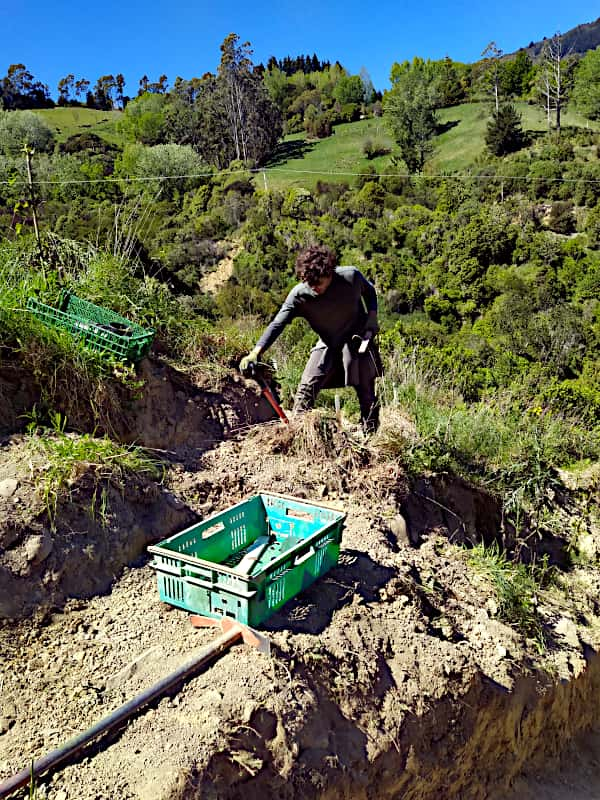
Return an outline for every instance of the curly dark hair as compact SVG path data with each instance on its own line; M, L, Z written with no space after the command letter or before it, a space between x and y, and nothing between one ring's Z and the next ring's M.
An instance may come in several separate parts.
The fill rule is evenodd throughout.
M332 275L336 265L337 260L335 254L329 247L322 245L315 245L304 248L296 257L295 271L298 278L310 285L317 283L322 279Z

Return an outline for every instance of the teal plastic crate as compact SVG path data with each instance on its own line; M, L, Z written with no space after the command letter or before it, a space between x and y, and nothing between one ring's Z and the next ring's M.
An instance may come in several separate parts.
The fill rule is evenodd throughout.
M216 618L229 617L256 628L278 609L328 571L338 560L345 513L302 500L278 495L261 493L205 520L147 549L155 557L151 565L156 570L159 594L162 601L199 614ZM269 537L261 555L249 572L240 569L242 562L253 547L259 537Z
M27 309L38 319L51 327L66 329L86 346L92 349L110 354L119 360L137 363L148 353L156 332L152 329L145 329L110 310L80 298L70 292L63 292L58 308L47 305L32 297L27 300Z

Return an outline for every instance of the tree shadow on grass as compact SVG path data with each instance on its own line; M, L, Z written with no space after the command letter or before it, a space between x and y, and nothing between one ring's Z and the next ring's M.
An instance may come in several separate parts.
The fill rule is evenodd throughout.
M537 130L526 129L524 132L524 146L530 146L539 142L549 141L549 134L548 130Z
M279 166L291 159L303 157L314 149L315 143L302 140L295 140L279 143L271 156L262 166L267 167L274 167Z
M294 633L318 634L328 627L335 611L353 602L356 594L368 603L379 599L379 591L396 574L395 570L377 563L363 552L352 550L343 550L340 555L339 563L325 575L288 602L282 609L267 620L263 626L266 631L289 630Z
M438 124L436 130L438 135L445 133L455 127L459 125L460 120L450 120L446 122Z

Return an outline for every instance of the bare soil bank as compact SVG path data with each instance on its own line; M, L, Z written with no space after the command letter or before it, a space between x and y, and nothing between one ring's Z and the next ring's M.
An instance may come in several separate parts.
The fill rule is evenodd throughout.
M0 633L0 777L6 777L93 723L176 667L216 634L191 628L185 613L159 603L154 574L144 556L145 545L200 517L222 509L262 489L325 501L344 508L348 515L339 565L271 618L264 628L273 643L271 659L243 646L235 647L209 669L83 753L79 760L43 780L37 795L55 800L115 798L149 800L261 798L407 798L411 800L518 797L587 798L585 785L569 782L568 764L549 782L539 778L572 742L585 752L576 736L598 724L600 692L598 577L595 554L587 565L564 570L560 584L538 600L549 638L543 653L500 620L491 587L468 566L461 540L494 535L498 511L493 499L460 482L430 477L411 484L398 468L341 434L326 446L316 438L309 445L277 424L227 430L221 423L213 442L198 434L197 417L186 410L188 402L173 405L173 384L167 377L163 402L156 392L141 428L156 436L153 445L175 454L164 485L134 482L111 499L108 528L89 525L85 473L57 517L56 534L50 532L29 477L23 441L15 436L0 450L0 480L15 480L14 492L2 500L0 608L4 610ZM590 746L585 768L593 783L597 750ZM593 542L600 543L599 531L583 517ZM241 419L234 403L223 401L234 418ZM180 444L168 445L176 428ZM570 785L574 794L556 793ZM159 427L170 412L173 422Z

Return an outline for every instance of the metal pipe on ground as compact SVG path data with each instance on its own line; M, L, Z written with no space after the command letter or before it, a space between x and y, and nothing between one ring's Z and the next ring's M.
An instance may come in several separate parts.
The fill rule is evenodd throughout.
M242 640L246 641L246 629L231 620L224 633L178 669L148 689L140 693L85 731L71 739L63 745L35 761L28 767L0 783L0 800L7 797L20 788L27 785L34 779L65 761L102 734L113 728L184 680L199 672L231 646Z

